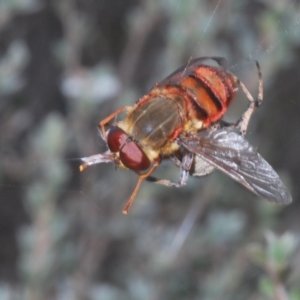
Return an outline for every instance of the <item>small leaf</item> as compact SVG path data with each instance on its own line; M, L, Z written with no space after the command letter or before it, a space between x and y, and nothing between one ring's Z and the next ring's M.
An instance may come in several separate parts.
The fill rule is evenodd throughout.
M259 285L260 291L266 296L270 297L272 300L274 293L274 285L272 281L269 278L265 277L264 277L260 280Z

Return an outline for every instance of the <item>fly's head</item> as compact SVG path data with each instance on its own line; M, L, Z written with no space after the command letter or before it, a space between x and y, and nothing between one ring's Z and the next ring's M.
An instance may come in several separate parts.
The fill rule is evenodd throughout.
M115 157L115 161L118 166L127 168L137 172L145 170L149 168L151 164L151 162L147 156L141 148L127 133L117 126L113 126L106 132L107 138L107 143L108 147Z

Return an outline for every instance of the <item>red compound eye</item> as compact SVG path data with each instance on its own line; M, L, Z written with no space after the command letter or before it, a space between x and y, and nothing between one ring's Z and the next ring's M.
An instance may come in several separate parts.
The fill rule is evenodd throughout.
M107 137L107 142L109 149L113 152L119 152L120 159L124 165L128 168L133 170L140 171L145 170L149 168L151 163L149 159L136 143L134 141L130 141L128 136L123 130L118 127L112 127L109 131Z
M108 132L107 137L107 143L110 150L110 151L114 153L120 151L120 150L124 145L128 139L128 135L121 129L118 127L111 127Z
M127 168L132 169L138 171L144 170L149 168L150 164L150 160L148 158L135 142L131 141L131 142L125 144L123 148L120 151L120 158L122 162Z

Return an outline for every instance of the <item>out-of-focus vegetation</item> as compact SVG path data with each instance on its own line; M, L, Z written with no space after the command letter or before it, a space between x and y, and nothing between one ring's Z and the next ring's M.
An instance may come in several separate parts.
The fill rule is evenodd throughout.
M0 181L1 196L0 201L0 299L101 299L105 300L124 299L152 300L157 299L279 299L300 299L300 250L299 246L300 212L299 200L300 158L300 88L300 7L298 1L273 1L121 0L52 0L7 0L0 2L0 141L1 148ZM195 56L226 56L231 71L237 74L255 96L257 89L257 77L254 60L260 60L265 84L264 103L254 115L247 137L278 172L292 193L294 201L289 207L277 206L258 198L219 172L204 178L190 180L186 188L174 189L144 183L127 217L121 211L138 178L134 173L115 169L113 164L94 166L81 173L77 170L80 163L76 158L91 155L106 150L97 130L97 123L118 107L132 104L155 83ZM225 120L235 121L247 106L245 97L240 93ZM157 173L159 177L177 179L180 171L171 164L164 164Z

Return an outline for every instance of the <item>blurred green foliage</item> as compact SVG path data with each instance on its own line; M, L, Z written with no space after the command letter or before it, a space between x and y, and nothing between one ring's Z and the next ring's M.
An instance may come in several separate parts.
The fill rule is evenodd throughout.
M1 147L0 176L0 227L1 233L0 262L0 299L95 299L99 300L130 299L146 300L163 299L258 299L300 299L299 201L300 155L299 115L300 83L300 6L298 1L269 1L125 0L51 0L1 0L0 5L0 142ZM239 76L253 94L257 94L257 77L254 60L261 64L265 86L264 103L253 117L247 137L278 172L291 191L295 202L288 207L281 207L259 199L218 171L206 178L191 179L186 187L177 190L144 183L128 216L121 215L122 209L136 182L136 174L105 164L91 167L82 173L78 171L79 158L106 151L97 129L97 123L118 107L132 104L157 82L194 56L226 56L229 69ZM227 121L236 121L246 107L246 101L241 93L226 116ZM159 177L177 180L179 173L177 168L166 162L156 173Z

